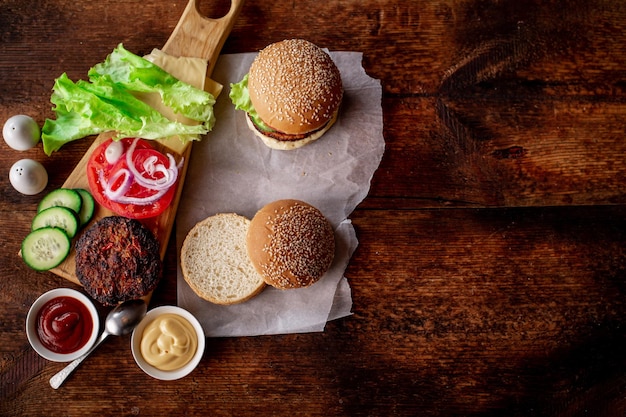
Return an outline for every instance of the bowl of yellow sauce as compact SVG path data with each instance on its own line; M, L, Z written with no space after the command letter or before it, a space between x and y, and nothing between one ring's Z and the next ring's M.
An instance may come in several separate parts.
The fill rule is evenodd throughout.
M146 316L134 330L131 337L131 350L136 363L145 373L157 379L164 380L173 380L182 378L192 372L198 365L203 355L205 347L205 337L202 327L196 318L186 310L175 306L160 306L149 311Z

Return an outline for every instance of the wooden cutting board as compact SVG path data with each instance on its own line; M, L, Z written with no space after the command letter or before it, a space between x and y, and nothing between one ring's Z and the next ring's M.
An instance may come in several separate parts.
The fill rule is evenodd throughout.
M187 5L178 23L167 42L161 50L169 55L177 57L194 57L208 60L206 77L210 78L221 50L243 5L244 0L231 0L231 6L229 12L224 16L218 19L212 19L201 15L198 10L196 0L190 0ZM160 255L163 260L168 245L183 187L192 147L191 142L183 143L176 137L156 141L155 147L164 153L168 152L173 154L177 161L183 159L176 194L170 207L157 217L142 222L155 233L160 243ZM110 132L99 135L64 183L62 187L71 188L82 188L89 189L86 174L86 166L90 156L97 146L112 136ZM75 252L73 248L64 262L50 271L75 283L80 284L75 273ZM107 209L97 204L92 222L115 214Z

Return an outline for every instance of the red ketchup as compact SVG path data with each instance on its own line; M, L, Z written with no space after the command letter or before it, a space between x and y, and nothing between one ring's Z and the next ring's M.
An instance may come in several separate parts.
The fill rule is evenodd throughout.
M80 301L71 297L61 296L63 297L57 297L47 302L40 310L37 317L38 329L37 328L39 338L43 346L56 353L63 354L68 354L77 351L86 344L90 337L93 329L93 323L91 315L86 306Z

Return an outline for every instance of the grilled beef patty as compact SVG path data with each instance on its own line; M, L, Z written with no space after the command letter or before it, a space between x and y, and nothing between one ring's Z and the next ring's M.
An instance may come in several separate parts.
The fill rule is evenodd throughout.
M325 124L317 129L308 132L296 134L291 134L282 132L278 130L273 130L269 131L261 129L248 114L247 116L252 122L254 126L260 133L264 135L280 141L284 141L288 142L301 140L306 138L323 129L327 126L330 121Z
M112 216L101 219L83 233L76 244L76 275L86 291L90 296L104 305L114 305L130 299L140 298L156 288L162 273L162 264L159 254L159 243L152 232L136 220L118 216Z

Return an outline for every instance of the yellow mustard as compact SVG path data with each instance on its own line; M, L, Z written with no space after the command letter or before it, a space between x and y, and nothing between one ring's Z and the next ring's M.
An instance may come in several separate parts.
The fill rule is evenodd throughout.
M142 336L140 349L143 357L149 364L161 370L168 371L179 369L190 361L196 352L198 342L196 333L192 325L184 318L178 315L170 313L166 313L156 318L145 327Z

